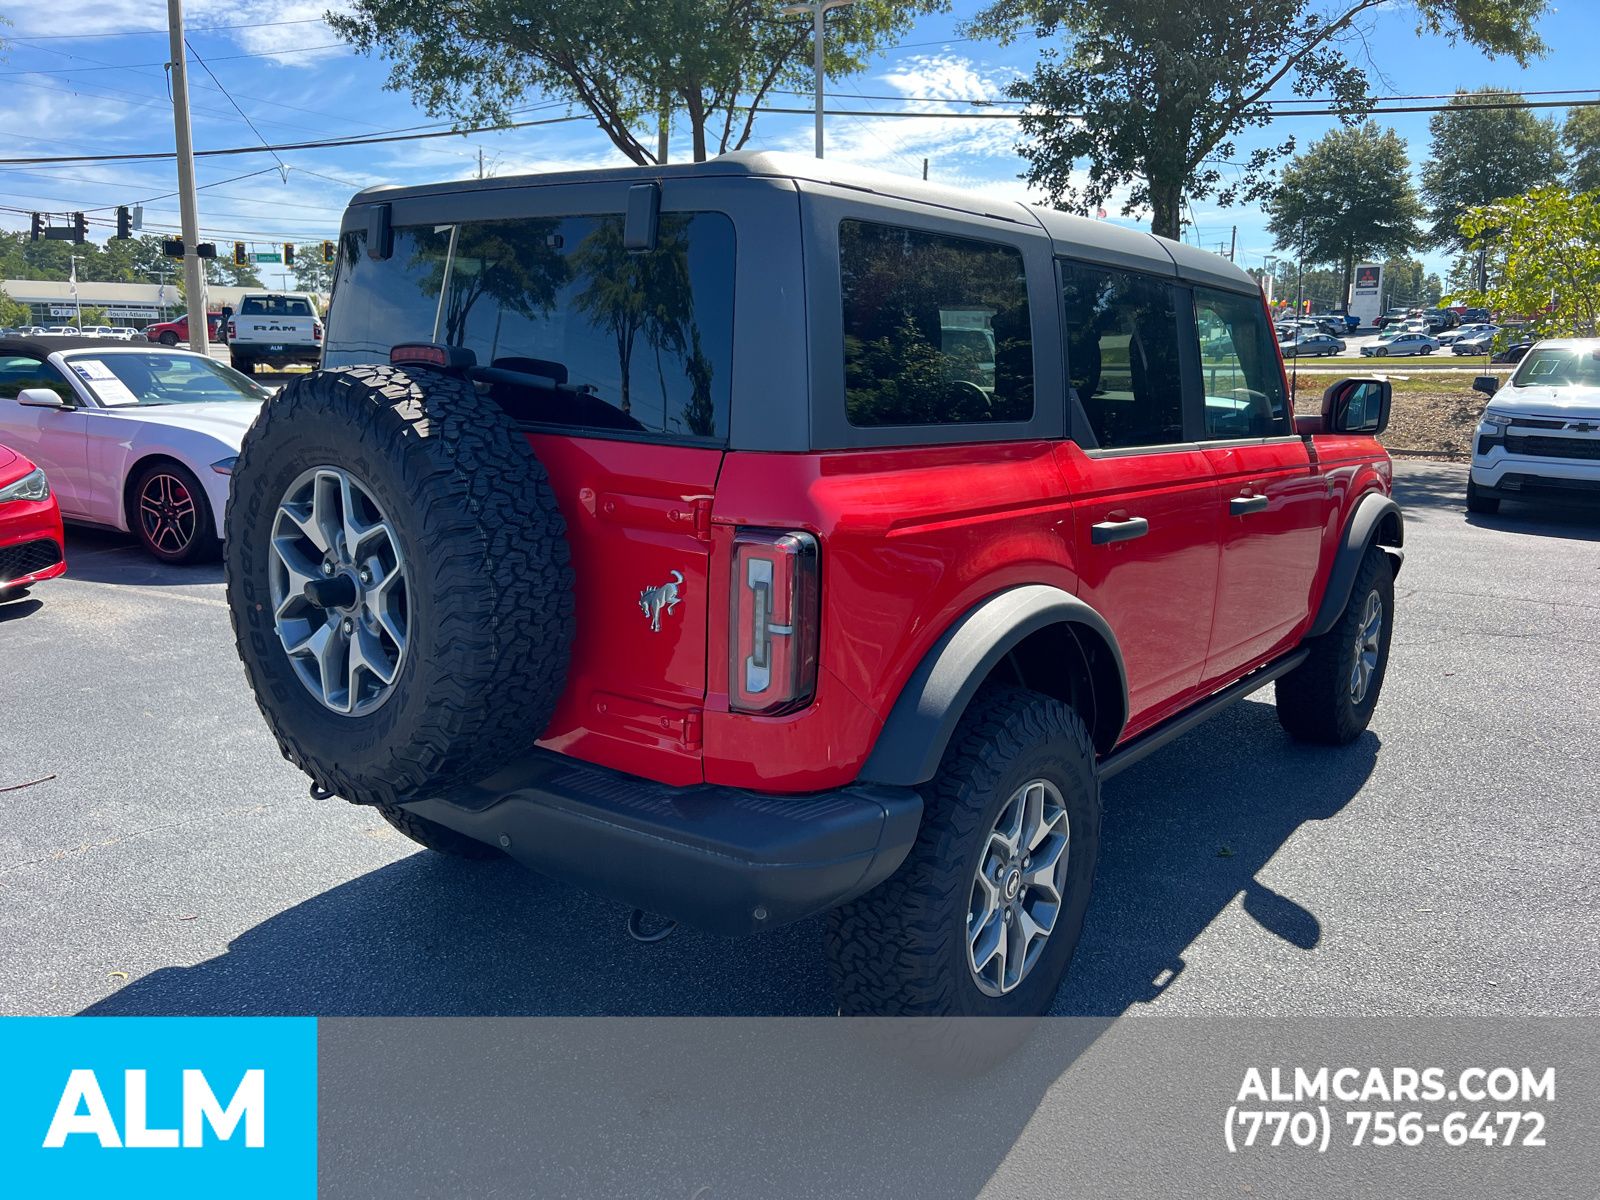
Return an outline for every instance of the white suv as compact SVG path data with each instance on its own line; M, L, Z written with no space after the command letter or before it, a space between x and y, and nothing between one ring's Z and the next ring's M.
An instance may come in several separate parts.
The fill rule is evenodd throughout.
M1475 513L1496 513L1502 497L1531 495L1572 496L1585 493L1600 499L1600 339L1543 340L1529 350L1504 389L1492 376L1480 376L1473 386L1491 397L1476 432L1467 493L1468 510Z

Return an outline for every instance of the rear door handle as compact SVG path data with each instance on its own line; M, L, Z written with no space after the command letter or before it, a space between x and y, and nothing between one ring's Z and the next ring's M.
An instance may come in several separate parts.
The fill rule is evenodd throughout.
M1262 495L1232 497L1229 502L1230 515L1237 517L1265 511L1270 507L1270 498Z
M1133 517L1121 520L1109 520L1094 524L1091 528L1091 540L1094 546L1135 539L1143 536L1149 532L1149 521L1140 517Z

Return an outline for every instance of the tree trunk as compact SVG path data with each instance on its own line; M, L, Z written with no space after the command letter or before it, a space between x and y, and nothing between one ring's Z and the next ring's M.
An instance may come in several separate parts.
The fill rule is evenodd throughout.
M1181 236L1181 214L1183 183L1182 177L1165 178L1152 175L1149 180L1148 188L1152 210L1151 232L1178 241Z

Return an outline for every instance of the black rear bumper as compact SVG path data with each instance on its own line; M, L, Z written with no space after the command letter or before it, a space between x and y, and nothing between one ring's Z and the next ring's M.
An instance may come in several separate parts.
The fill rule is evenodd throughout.
M541 750L449 800L431 799L405 805L414 813L505 851L522 864L645 910L714 932L735 935L770 929L818 913L854 897L883 881L900 865L915 840L922 813L922 799L913 789L861 784L822 794L782 797L708 785L673 788Z

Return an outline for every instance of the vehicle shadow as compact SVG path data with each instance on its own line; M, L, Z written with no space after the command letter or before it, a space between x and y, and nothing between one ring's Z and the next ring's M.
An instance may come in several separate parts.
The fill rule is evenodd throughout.
M685 930L656 945L637 944L624 933L626 909L504 862L472 863L420 852L345 883L267 919L232 941L226 954L193 966L164 968L135 980L86 1010L86 1014L543 1015L823 1015L835 1011L820 949L821 921L813 919L766 935L732 940ZM1096 891L1075 963L1055 1008L1057 1014L1110 1017L1156 998L1183 973L1185 948L1237 899L1262 928L1305 952L1317 947L1321 928L1314 913L1256 881L1255 875L1306 822L1328 819L1356 795L1373 768L1379 741L1371 732L1341 751L1297 746L1280 731L1271 705L1246 701L1106 786L1106 819Z
M20 619L37 611L44 606L39 598L27 595L7 599L0 598L0 623Z
M162 563L148 555L133 535L96 527L68 525L66 535L67 575L73 579L94 583L109 583L139 586L174 586L204 584L220 584L223 580L223 568L220 561L179 566Z

